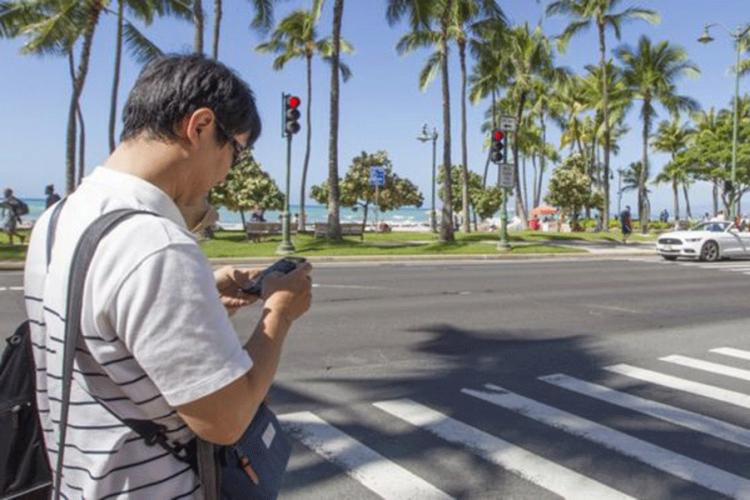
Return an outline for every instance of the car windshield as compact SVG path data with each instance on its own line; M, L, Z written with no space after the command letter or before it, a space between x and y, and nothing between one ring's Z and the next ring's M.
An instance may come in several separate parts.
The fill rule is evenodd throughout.
M693 228L693 231L699 231L720 232L724 232L727 228L729 226L729 222L707 222L698 225Z

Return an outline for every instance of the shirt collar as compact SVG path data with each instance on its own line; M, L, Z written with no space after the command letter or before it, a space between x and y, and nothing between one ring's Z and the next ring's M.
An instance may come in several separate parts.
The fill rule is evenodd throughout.
M172 221L181 227L187 229L184 217L172 199L157 186L137 176L104 167L97 167L90 175L85 178L84 182L96 183L114 189L118 196L132 198L140 208L151 211Z

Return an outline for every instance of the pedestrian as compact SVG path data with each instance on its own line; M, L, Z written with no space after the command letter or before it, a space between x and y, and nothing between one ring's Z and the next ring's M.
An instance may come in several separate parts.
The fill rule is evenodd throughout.
M630 206L626 206L624 210L620 213L620 219L621 229L623 237L623 244L627 244L627 240L632 232L632 219Z
M726 217L723 210L719 210L715 216L710 220L713 222L718 222L725 221Z
M266 276L260 297L241 292L260 272L226 266L214 272L190 231L203 216L184 216L180 207L197 205L221 181L260 134L261 126L252 91L237 75L222 64L199 54L160 57L143 68L124 106L121 142L101 167L97 167L68 198L59 216L49 267L45 256L50 214L45 212L34 227L26 262L25 293L37 368L37 399L50 462L55 464L58 450L63 343L67 282L73 252L84 230L100 215L119 209L139 209L155 213L135 215L114 228L101 240L87 275L71 394L61 495L67 498L123 498L136 499L203 498L199 477L189 462L196 457L190 447L196 435L211 443L232 445L243 435L273 382L285 339L295 321L309 309L311 298L310 264L303 263L287 274ZM262 301L262 312L256 325L238 319L236 325L250 341L243 345L229 318L236 310ZM140 422L157 425L157 439L145 439L130 426Z
M14 245L14 237L17 237L22 244L26 238L22 234L18 232L18 225L22 223L21 215L28 214L28 206L22 201L15 197L12 189L6 188L4 191L4 199L0 206L2 207L0 211L0 216L3 220L2 231L8 235L10 245Z
M711 219L710 214L707 212L703 215L702 222L709 222Z
M253 212L251 214L251 221L254 222L266 222L264 215L265 210L264 210L258 205L257 204L254 208Z
M55 192L54 185L50 184L45 187L46 203L46 208L48 208L60 200L60 196Z

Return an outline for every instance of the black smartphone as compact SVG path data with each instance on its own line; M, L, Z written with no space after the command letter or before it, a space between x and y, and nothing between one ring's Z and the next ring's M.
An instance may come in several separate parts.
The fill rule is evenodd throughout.
M294 270L299 265L307 261L302 257L284 257L262 271L260 275L246 287L241 290L246 294L260 296L262 292L263 282L264 278L270 274L276 272L286 274Z

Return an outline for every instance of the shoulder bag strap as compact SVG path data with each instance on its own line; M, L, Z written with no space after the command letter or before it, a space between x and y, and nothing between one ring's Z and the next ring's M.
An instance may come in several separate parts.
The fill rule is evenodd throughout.
M65 319L65 340L63 358L62 391L58 453L54 483L54 496L56 500L60 499L62 475L70 397L75 355L75 351L81 328L82 305L84 288L89 266L99 243L102 238L119 223L136 214L144 214L157 215L152 212L132 209L123 209L107 213L99 217L85 230L76 247L73 258L68 282L67 303Z
M47 267L48 269L51 262L51 257L56 235L56 229L60 214L67 200L67 197L56 203L54 207L47 227L46 252L46 259Z

